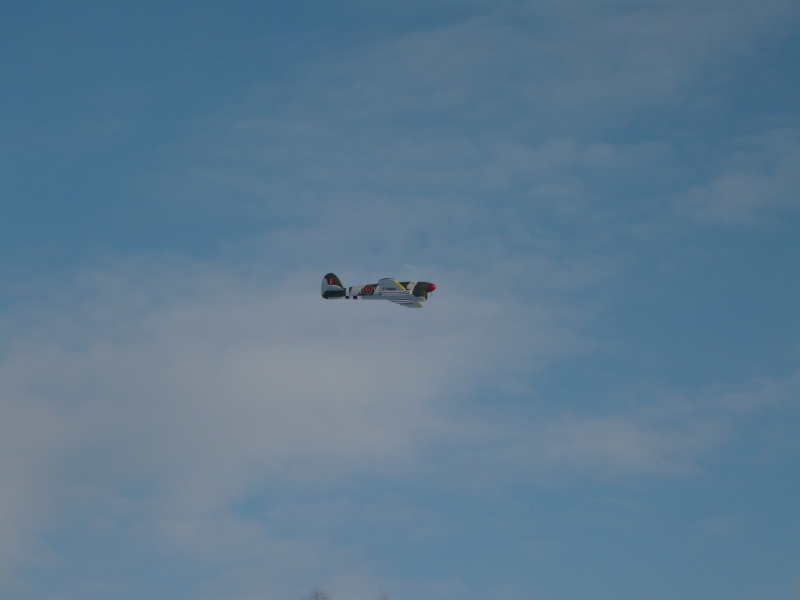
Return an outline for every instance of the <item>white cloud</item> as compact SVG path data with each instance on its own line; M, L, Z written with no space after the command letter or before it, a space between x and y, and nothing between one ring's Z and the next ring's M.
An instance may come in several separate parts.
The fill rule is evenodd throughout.
M547 10L545 16L525 16L519 8L393 38L382 38L298 65L284 81L262 86L222 110L194 121L187 137L163 149L164 173L147 184L160 210L177 212L179 220L231 223L254 218L267 233L230 241L263 256L280 252L292 266L313 264L321 252L342 262L362 261L364 252L383 261L475 266L480 261L489 272L499 256L559 242L587 251L586 261L618 251L621 243L654 244L696 220L747 220L754 212L792 209L797 189L795 131L762 132L743 142L741 122L719 135L722 145L698 132L730 88L707 82L709 70L730 78L731 57L751 55L759 39L794 13L790 5L780 3L727 5L712 3L692 8L676 5L627 10Z
M732 223L747 223L776 214L796 213L800 207L800 136L795 129L782 129L737 139L730 141L731 151L721 159L720 172L710 182L690 189L685 195L684 202L698 219L712 221Z
M318 274L305 273L268 285L255 285L211 267L180 263L167 267L152 262L118 267L117 273L89 273L49 309L22 309L5 317L5 358L0 366L5 514L2 549L6 564L19 562L24 548L57 512L69 522L86 503L98 505L98 517L136 521L169 548L206 560L253 553L262 547L281 554L286 543L230 513L234 504L255 489L335 488L366 474L397 479L418 473L428 444L438 439L463 438L460 424L447 415L450 401L469 390L474 379L503 372L503 362L517 352L542 356L570 351L570 332L543 311L452 295L434 299L420 312L381 303L323 302L316 293ZM525 334L535 322L539 333L532 339ZM509 326L515 317L523 330Z
M432 478L447 485L484 488L512 481L542 482L585 478L614 481L633 475L679 475L695 471L699 459L724 441L731 427L724 413L706 414L691 410L683 418L633 409L606 415L550 413L549 417L525 416L506 406L491 407L469 400L475 387L500 386L564 356L585 350L574 314L565 318L546 307L463 295L444 285L420 312L374 302L322 301L310 281L319 275L305 272L269 284L256 283L253 274L229 273L218 266L149 259L116 265L115 271L90 272L48 306L6 314L4 357L0 367L3 532L0 557L7 574L28 561L39 533L84 522L90 531L118 531L136 544L157 545L158 552L237 567L209 586L216 590L230 578L240 578L242 598L248 585L296 585L307 570L343 573L359 558L336 549L338 570L318 558L331 552L330 542L313 537L293 539L274 534L264 522L239 515L235 506L254 494L339 489L366 476L401 482ZM436 531L436 522L412 515L421 535ZM278 522L304 522L305 517L278 516ZM252 564L249 574L236 571L244 564ZM395 517L406 509L386 507Z

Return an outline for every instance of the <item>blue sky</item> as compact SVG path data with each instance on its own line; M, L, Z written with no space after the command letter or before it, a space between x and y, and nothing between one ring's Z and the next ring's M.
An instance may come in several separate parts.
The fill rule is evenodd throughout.
M0 500L0 596L16 599L300 599L317 585L335 600L546 599L800 599L800 317L800 9L796 2L441 2L170 3L6 2L0 8ZM438 288L423 310L320 300L318 282L330 270L352 285L386 276L433 281Z

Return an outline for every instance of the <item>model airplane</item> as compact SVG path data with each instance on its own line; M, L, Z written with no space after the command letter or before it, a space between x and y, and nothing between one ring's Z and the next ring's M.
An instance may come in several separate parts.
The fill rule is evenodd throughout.
M404 306L420 308L430 292L433 292L436 288L435 284L427 282L399 282L392 278L380 279L377 284L369 284L345 288L339 278L334 273L328 273L323 279L321 288L322 298L327 299L343 298L348 299L366 299L387 300Z

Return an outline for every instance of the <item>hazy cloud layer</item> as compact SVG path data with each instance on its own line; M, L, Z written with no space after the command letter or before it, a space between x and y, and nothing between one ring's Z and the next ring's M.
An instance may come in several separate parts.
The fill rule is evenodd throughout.
M709 454L735 438L741 415L756 414L797 393L797 382L754 384L750 389L710 392L699 398L651 397L648 403L605 414L565 413L547 397L532 391L528 408L493 407L474 396L488 382L496 391L523 384L552 361L588 350L577 323L548 308L451 291L433 300L422 315L381 305L320 302L315 290L304 289L313 272L265 285L253 273L233 275L215 265L155 258L115 265L114 271L88 272L51 304L6 315L7 344L1 372L3 407L3 550L5 569L43 561L34 532L55 528L119 536L129 544L162 555L186 555L217 570L223 565L249 564L248 573L206 576L209 597L246 595L246 586L278 585L277 594L329 554L341 557L334 563L347 572L365 558L320 539L282 535L241 512L242 504L279 493L274 517L286 528L306 528L316 502L302 509L308 491L340 493L369 479L479 490L527 482L551 486L585 478L607 482L640 475L679 476L698 472ZM354 506L343 513L335 506L331 522L369 519L372 508ZM429 516L412 513L402 517L411 528L426 528ZM380 518L395 519L408 508L381 507ZM70 569L69 558L56 560Z

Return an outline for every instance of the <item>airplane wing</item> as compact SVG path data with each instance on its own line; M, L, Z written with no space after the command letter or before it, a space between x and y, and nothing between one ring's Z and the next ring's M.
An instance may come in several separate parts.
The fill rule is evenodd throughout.
M378 294L383 298L389 300L394 303L412 307L420 307L422 306L418 299L414 298L410 290L408 290L399 282L392 278L379 279L378 290Z

